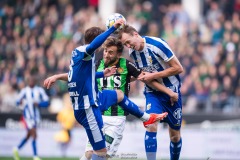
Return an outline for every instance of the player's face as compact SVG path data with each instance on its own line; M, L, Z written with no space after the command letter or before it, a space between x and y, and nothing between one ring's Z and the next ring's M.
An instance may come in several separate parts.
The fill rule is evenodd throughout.
M131 48L137 51L139 51L143 50L144 46L144 41L142 37L138 35L140 34L136 33L135 33L132 35L125 33L123 33L121 39L121 41L126 47Z
M117 51L117 47L115 46L112 46L104 48L103 59L104 59L104 63L106 66L113 65L118 61L119 57Z

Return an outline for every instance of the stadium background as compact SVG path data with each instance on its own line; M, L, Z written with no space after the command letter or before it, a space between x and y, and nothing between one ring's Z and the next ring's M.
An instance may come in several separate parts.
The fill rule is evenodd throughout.
M11 149L25 133L21 118L21 110L17 109L14 101L19 90L24 87L26 78L35 73L38 75L39 85L42 85L43 81L47 76L68 71L71 49L83 43L83 34L85 29L92 26L98 26L105 28L104 24L106 17L114 12L120 13L126 18L128 23L136 28L141 35L157 36L166 40L186 70L182 75L183 115L184 122L182 130L183 144L181 159L239 159L240 151L240 47L240 0L234 0L123 0L2 0L0 4L0 136L0 160L5 156L11 156ZM56 120L56 114L64 107L62 98L67 91L67 85L63 82L59 82L47 92L51 99L51 107L40 109L43 116L39 131L38 141L39 155L45 157L60 157L61 153L56 142L53 137L60 127ZM120 146L118 156L123 159L124 155L140 158L144 158L144 147L143 143L144 129L139 121L129 115L123 141ZM76 157L83 154L86 136L80 125L75 125L72 142L67 152L67 157ZM160 124L158 146L158 158L167 160L169 142L166 126ZM142 93L143 84L135 81L131 86L130 98L142 107L145 100ZM31 156L32 152L29 145L19 153L24 156ZM126 49L123 57L128 58ZM98 54L99 59L102 54Z

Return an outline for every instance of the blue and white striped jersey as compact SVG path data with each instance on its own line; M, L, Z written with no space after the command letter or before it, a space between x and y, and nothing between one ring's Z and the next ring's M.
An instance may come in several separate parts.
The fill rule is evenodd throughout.
M98 106L97 97L98 90L96 81L95 76L96 71L95 70L95 50L102 45L102 43L106 40L108 36L116 30L116 28L112 27L106 31L95 38L90 44L78 47L74 50L72 52L72 56L69 73L68 74L68 87L69 95L70 95L73 107L74 110L85 109L89 108L89 107L94 105Z
M143 50L141 51L136 51L132 49L129 49L129 52L130 56L134 61L137 67L142 69L143 71L150 72L159 72L164 70L168 68L169 66L167 62L169 61L175 56L173 52L165 41L159 38L145 36L147 37L143 37L145 41L145 45ZM177 86L181 86L181 81L179 75L175 75L169 77L156 79L161 83L161 84L167 87ZM147 86L146 91L151 91L153 90L148 87Z
M37 121L39 121L40 117L38 108L34 106L34 103L36 103L39 105L37 106L42 106L44 107L49 105L49 98L45 91L42 87L36 86L35 86L32 88L28 86L24 88L20 91L20 92L17 99L17 105L19 105L22 101L24 108L24 117L27 119L31 119Z
M94 105L98 106L97 99L97 89L95 77L95 64L94 62L95 58L95 54L93 54L86 56L86 49L88 45L84 45L77 48L72 52L72 56L70 68L68 76L68 86L69 94L71 98L74 109L74 110L83 109L83 108L87 109L88 108L92 105Z

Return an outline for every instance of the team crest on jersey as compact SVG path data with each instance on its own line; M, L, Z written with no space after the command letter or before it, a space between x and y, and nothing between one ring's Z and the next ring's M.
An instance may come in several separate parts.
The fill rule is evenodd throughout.
M151 64L152 64L152 60L153 61L151 56L148 56L148 59Z
M121 73L125 70L123 68L119 67L117 70L118 73Z
M148 103L146 107L146 110L150 110L151 108L151 103Z
M173 113L173 117L174 115L175 119L181 119L182 115L182 112L181 108L176 109Z

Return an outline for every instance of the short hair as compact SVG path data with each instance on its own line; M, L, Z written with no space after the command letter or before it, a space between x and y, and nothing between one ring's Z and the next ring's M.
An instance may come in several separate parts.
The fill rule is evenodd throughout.
M121 39L122 38L122 34L125 33L132 35L135 33L133 32L137 32L138 33L136 29L133 27L129 25L125 25L118 33L118 38Z
M124 47L121 41L115 37L111 36L107 38L103 45L104 48L108 47L115 46L117 47L117 51L118 53L122 53L124 48Z
M84 40L85 40L85 44L89 44L99 35L105 31L98 27L92 27L88 29L85 31Z

